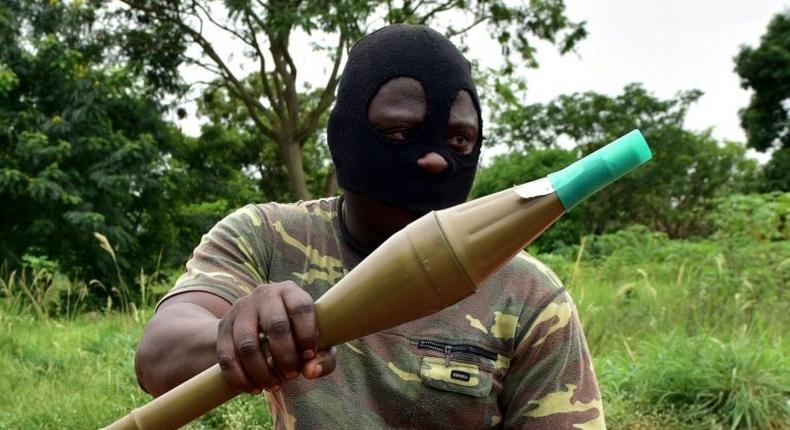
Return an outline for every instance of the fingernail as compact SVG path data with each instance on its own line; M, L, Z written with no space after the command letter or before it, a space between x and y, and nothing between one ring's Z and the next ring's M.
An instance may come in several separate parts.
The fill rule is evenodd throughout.
M323 370L323 368L322 364L317 364L314 369L315 369L313 373L313 378L317 378L318 377L322 374Z
M281 388L281 386L279 385L274 385L276 386L272 386L270 389L271 392L278 392Z
M314 358L316 354L314 353L316 352L311 349L311 350L305 350L303 353L303 359L305 360L309 360Z
M295 378L298 376L298 372L294 371L293 371L286 374L286 378L290 380Z

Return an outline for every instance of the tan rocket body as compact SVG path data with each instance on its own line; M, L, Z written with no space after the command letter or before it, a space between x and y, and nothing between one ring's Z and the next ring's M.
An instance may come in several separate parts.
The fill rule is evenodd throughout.
M553 192L526 198L517 192L517 187L446 209L426 214L387 240L337 284L315 302L320 338L320 347L326 348L435 313L474 293L485 280L533 240L565 212L564 208Z
M566 206L547 177L446 209L426 214L387 240L319 299L315 303L319 332L319 348L324 349L435 313L473 294L483 282L537 237L566 211ZM239 394L226 383L219 366L215 365L111 425L108 429L167 429L178 428Z

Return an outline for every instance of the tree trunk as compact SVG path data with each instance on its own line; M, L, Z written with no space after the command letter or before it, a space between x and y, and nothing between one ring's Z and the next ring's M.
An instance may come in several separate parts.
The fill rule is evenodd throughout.
M312 198L306 184L306 176L303 167L303 163L301 149L298 143L289 138L287 140L280 142L283 158L291 185L292 190L298 200L309 200Z

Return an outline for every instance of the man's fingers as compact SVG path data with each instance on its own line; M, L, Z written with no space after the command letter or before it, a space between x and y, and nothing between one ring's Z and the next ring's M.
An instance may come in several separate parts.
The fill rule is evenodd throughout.
M309 379L313 379L328 375L336 368L336 351L333 346L329 351L320 351L315 358L306 362L303 366L302 371L305 377Z
M314 307L313 300L311 296L303 290L296 288L289 288L283 292L283 301L290 319L293 332L293 336L299 351L301 359L305 361L314 358L316 353L318 338L318 332Z
M291 323L282 300L275 299L260 303L258 312L261 329L265 334L268 341L269 349L276 371L280 372L282 376L288 379L292 379L298 376L301 362L292 334Z
M258 316L252 305L240 308L233 325L233 339L236 352L243 370L246 374L258 388L270 389L283 383L273 374L267 363L267 352L263 349L258 335L259 331Z
M237 355L233 339L233 318L220 320L216 348L217 346L217 357L219 365L228 383L239 391L254 394L261 392L248 377L242 368Z

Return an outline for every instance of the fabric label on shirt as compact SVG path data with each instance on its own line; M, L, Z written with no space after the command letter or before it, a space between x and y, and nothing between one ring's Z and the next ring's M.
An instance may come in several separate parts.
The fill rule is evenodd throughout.
M452 379L458 380L466 382L470 380L471 375L469 373L462 371L457 370L453 370L450 375Z

